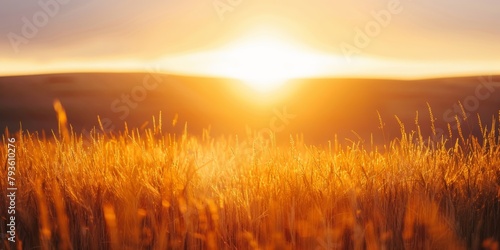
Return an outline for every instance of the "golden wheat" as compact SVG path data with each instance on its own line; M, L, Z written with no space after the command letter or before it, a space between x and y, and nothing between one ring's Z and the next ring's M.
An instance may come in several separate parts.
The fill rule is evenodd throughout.
M401 121L401 136L379 149L372 144L369 151L360 143L343 145L336 140L325 147L307 145L298 137L291 136L289 146L249 135L242 141L238 136L214 138L205 130L201 138L189 136L186 125L183 135L164 134L161 129L161 119L153 120L153 129L126 130L118 134L104 134L93 129L90 140L68 131L65 122L60 121L61 134L51 139L40 139L38 133L21 132L16 135L18 154L18 237L17 246L2 241L4 249L26 248L57 249L405 249L497 249L500 236L500 144L496 120L489 128L481 124L482 138L465 138L459 130L459 137L437 142L423 138L416 115L417 132L407 132ZM6 178L0 178L1 202L6 205ZM0 162L6 161L6 146L0 148ZM384 124L380 118L380 128L384 130ZM9 134L2 137L4 145Z

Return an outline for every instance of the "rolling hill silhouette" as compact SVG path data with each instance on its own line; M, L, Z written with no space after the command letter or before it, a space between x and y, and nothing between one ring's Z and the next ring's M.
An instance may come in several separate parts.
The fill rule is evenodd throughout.
M212 136L237 134L244 136L249 129L255 131L274 131L279 140L287 140L290 134L301 134L307 143L325 143L337 134L340 140L348 139L357 140L358 136L369 142L371 134L377 143L400 135L400 130L395 115L404 123L407 130L416 130L415 121L417 110L420 124L425 135L431 135L430 118L427 103L431 106L438 131L448 134L448 122L452 128L456 125L455 115L459 118L465 133L479 133L477 113L481 116L483 124L490 126L492 116L497 115L500 108L500 77L466 77L431 79L410 81L375 79L300 79L291 81L273 96L258 93L237 81L228 79L140 73L77 73L25 76L0 77L0 128L7 128L11 131L19 130L21 122L24 130L49 132L58 128L53 99L59 99L66 111L69 122L76 132L98 127L98 114L107 132L116 132L124 129L124 121L131 128L152 126L152 116L158 116L161 110L164 131L181 133L187 122L189 133L200 135L203 129L210 127ZM380 131L378 113L382 116L385 124L384 132ZM469 117L464 121L459 101ZM178 116L178 123L174 127L171 120Z

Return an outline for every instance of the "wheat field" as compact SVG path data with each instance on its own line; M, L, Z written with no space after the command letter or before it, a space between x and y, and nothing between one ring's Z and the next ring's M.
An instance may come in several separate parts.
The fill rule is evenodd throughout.
M183 134L163 133L161 119L153 119L153 128L126 130L114 134L102 133L98 127L87 137L69 130L63 110L59 110L60 130L50 135L24 131L13 135L6 130L0 150L0 162L7 164L7 138L16 137L17 165L16 243L3 239L2 249L498 249L500 236L500 141L497 116L487 126L478 121L482 137L467 136L450 128L448 136L437 141L423 136L418 125L412 131L401 124L401 135L385 145L359 142L341 143L337 139L325 142L323 146L305 144L300 136L290 135L288 143L278 143L273 139L264 139L249 131L248 135L212 137L207 129L202 136L189 135L187 124ZM0 181L2 206L7 207L7 179L2 177ZM7 216L2 208L2 232L6 231Z

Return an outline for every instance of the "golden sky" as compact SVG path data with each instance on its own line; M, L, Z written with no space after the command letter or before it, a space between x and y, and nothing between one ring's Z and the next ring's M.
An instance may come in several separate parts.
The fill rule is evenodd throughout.
M0 75L86 71L111 71L160 69L165 72L236 77L254 81L295 77L323 76L396 77L420 77L444 75L500 74L500 0L442 0L335 1L315 0L303 1L295 0L205 0L201 1L179 0L141 2L128 0L88 1L70 0L11 1L0 0ZM259 79L258 74L265 75L270 79Z

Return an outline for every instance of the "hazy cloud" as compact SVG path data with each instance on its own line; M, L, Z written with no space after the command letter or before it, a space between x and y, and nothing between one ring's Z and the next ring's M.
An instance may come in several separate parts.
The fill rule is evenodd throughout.
M223 44L244 31L261 18L288 25L299 38L311 45L331 53L340 53L338 43L351 40L357 27L362 28L372 17L369 13L384 9L390 1L368 1L356 0L347 2L320 0L303 1L295 0L283 1L245 0L234 10L227 13L226 21L220 22L211 0L204 1L154 0L143 2L128 0L87 1L77 0L48 0L28 1L0 0L0 61L45 60L113 58L127 58L145 60L171 54L184 53ZM497 60L500 56L500 51L496 48L500 41L500 1L494 0L444 0L440 1L424 0L399 0L404 11L392 19L390 25L364 51L365 55L423 59L436 58L447 59ZM27 43L19 44L17 53L13 48L11 34L22 36L25 19L32 23L35 13L45 10L41 6L56 2L60 8L49 20L45 26L39 27L36 36L29 38Z

